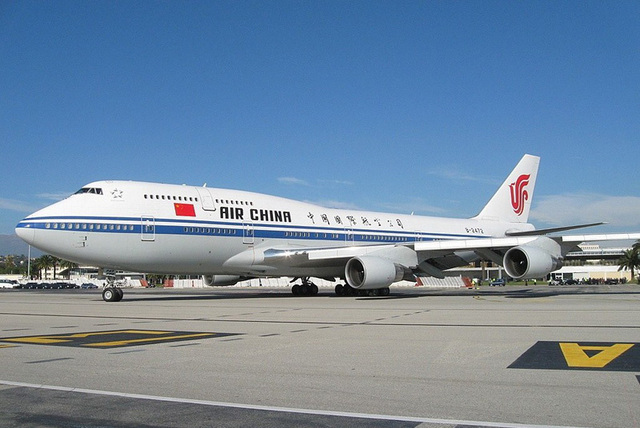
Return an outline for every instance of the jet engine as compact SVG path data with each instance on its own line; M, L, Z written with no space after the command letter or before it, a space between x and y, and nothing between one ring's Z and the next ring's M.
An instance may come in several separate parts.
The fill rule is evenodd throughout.
M234 285L240 280L240 276L228 275L203 275L202 279L206 286L227 286Z
M345 277L348 284L355 289L365 289L363 290L386 288L393 283L402 279L404 275L404 268L388 259L372 256L361 256L350 259L347 263L345 269Z
M503 265L508 275L514 279L529 278L540 278L562 267L562 258L559 251L554 251L549 248L544 248L534 245L524 245L509 249L504 256ZM549 238L539 238L548 240L552 242Z

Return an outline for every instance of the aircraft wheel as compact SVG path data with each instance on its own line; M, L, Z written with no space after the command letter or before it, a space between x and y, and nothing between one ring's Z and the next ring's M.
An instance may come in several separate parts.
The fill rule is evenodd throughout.
M108 302L112 302L115 301L117 295L114 287L108 287L102 290L102 297L104 301Z
M118 302L122 300L124 294L122 289L120 288L115 288L116 298L117 299L113 300Z
M346 293L345 292L344 288L342 284L337 284L334 290L336 295L338 296L342 296Z
M384 296L389 296L390 294L390 288L388 287L384 288L379 290L379 295Z
M311 284L310 287L310 294L314 296L318 294L319 290L317 285L313 284Z
M292 288L292 293L297 296L301 294L300 291L301 291L300 288L301 286L297 284L294 284Z

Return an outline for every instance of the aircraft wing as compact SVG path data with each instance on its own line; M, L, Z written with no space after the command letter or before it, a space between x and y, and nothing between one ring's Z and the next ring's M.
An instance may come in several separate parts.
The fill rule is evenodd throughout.
M595 234L577 235L561 236L562 242L573 243L591 242L600 241L628 240L640 240L640 233L624 233L622 234Z
M480 256L496 260L510 248L535 241L539 237L528 236L524 237L486 238L418 242L397 244L386 244L363 246L351 246L312 248L299 247L255 249L234 256L224 264L229 267L250 267L253 273L264 273L285 268L307 269L311 272L315 269L335 267L338 274L342 276L346 263L355 258L377 258L401 266L409 271L444 278L443 270L467 264ZM315 276L310 272L309 276Z
M346 260L355 257L374 254L391 256L399 251L405 252L409 249L416 253L416 261L430 254L445 254L457 251L489 249L507 249L514 246L521 245L534 241L537 237L528 237L484 238L431 241L397 244L388 244L365 246L352 246L321 248L303 248L271 249L265 250L260 261L265 263L274 262L288 262L294 265L298 263L319 262L330 260ZM423 257L417 257L421 253ZM406 250L397 250L401 248Z
M433 241L417 242L413 244L415 251L424 253L433 252L440 252L472 250L493 249L503 249L525 244L536 240L538 236L528 236L526 237L483 238L447 240L439 241Z
M319 266L340 265L355 257L370 255L382 256L401 263L405 263L409 266L415 263L415 252L410 248L404 245L388 244L381 245L361 246L351 246L324 248L302 248L280 249L271 249L264 251L262 261L266 264L287 264L295 267L310 266Z
M398 266L405 270L405 278L410 274L427 275L442 278L445 270L464 265L480 259L490 260L503 266L511 261L511 267L506 267L510 276L515 277L543 276L561 266L561 261L565 254L575 248L579 243L591 241L640 240L640 232L630 234L602 234L559 236L553 237L534 235L487 238L423 241L409 243L315 248L294 247L288 248L270 248L236 256L228 261L228 265L242 266L252 265L255 272L260 271L266 273L273 269L277 270L287 267L309 270L309 276L319 276L313 274L314 269L333 268L342 275L346 265L354 259L369 259L373 267L375 263Z

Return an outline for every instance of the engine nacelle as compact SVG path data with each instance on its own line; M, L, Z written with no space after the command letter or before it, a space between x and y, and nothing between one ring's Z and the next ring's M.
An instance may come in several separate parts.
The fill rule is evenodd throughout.
M403 267L394 263L390 260L384 258L372 256L362 256L350 259L347 263L345 269L345 277L348 284L355 289L365 289L363 290L385 288L389 286L393 283L402 279L404 275L404 271Z
M527 245L512 248L506 252L503 261L503 265L508 275L515 279L519 279L540 278L562 267L562 260L559 255L557 256L541 248L534 246L525 246Z
M234 285L240 280L240 276L228 275L203 275L202 279L206 286L229 286Z

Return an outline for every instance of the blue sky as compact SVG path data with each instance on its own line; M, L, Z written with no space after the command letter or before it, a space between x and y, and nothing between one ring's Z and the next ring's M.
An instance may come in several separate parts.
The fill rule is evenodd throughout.
M640 4L636 1L460 1L231 1L55 1L0 2L0 159L0 234L11 234L19 219L95 180L112 178L236 188L342 207L459 217L476 215L523 154L528 152L542 157L530 221L541 227L603 220L611 223L604 231L640 231Z

